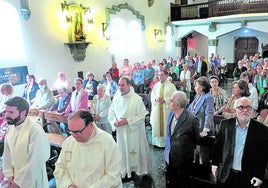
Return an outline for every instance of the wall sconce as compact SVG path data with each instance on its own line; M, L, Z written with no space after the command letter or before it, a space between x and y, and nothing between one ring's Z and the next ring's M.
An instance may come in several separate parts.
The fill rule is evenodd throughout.
M104 22L106 23L102 22L102 34L103 38L107 39L105 40L110 40L109 26L109 22Z
M154 29L154 39L157 40L157 36L160 35L162 35L162 30L158 29Z
M164 38L163 33L164 32L160 29L154 29L154 34L153 32L154 38L153 36L154 41L159 42L164 42L163 36Z

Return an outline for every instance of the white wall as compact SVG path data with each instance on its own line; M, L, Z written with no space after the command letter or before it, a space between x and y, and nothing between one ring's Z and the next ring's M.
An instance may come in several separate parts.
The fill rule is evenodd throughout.
M106 72L111 65L111 54L109 50L109 41L103 40L100 36L102 24L101 23L106 21L105 10L105 6L110 8L114 5L124 4L127 1L119 0L93 0L89 1L83 0L71 1L81 3L86 7L94 7L96 11L93 25L93 29L86 33L88 37L87 41L94 43L88 46L85 61L81 62L74 62L68 47L63 44L67 41L67 31L61 28L60 19L58 15L61 11L61 4L63 1L48 0L42 1L32 1L28 0L31 13L30 19L26 22L21 16L21 24L26 52L26 58L13 61L6 61L0 60L0 68L18 66L23 65L27 65L30 73L34 74L37 78L44 77L48 79L48 84L52 85L55 80L59 71L63 71L71 79L77 77L77 71L83 71L85 75L88 70L94 71L98 81L102 78L102 74ZM147 1L139 0L127 0L128 4L145 16L145 24L146 28L143 34L145 39L144 46L144 50L141 54L135 55L127 53L123 56L115 58L119 68L122 66L123 58L129 58L131 63L143 60L147 63L150 60L154 58L157 62L164 57L172 56L176 56L176 48L170 52L165 51L165 43L157 43L152 41L153 30L156 28L164 31L164 23L169 15L169 1L155 1L152 7L148 7ZM3 0L15 6L19 13L20 5L20 0ZM15 90L15 94L21 95L21 90L22 86L16 86Z

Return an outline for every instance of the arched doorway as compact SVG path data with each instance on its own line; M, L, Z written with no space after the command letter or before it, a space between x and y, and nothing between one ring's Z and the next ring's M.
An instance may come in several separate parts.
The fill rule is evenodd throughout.
M255 37L240 37L235 40L235 53L234 51L235 57L235 63L236 65L238 61L242 59L244 55L248 55L248 57L252 55L254 56L255 53L258 52L258 46L259 42L257 38Z

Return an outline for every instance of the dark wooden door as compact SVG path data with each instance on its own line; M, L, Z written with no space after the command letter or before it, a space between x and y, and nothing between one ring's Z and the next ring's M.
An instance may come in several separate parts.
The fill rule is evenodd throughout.
M188 4L188 0L181 0L181 5L187 5Z
M233 63L237 64L238 61L242 59L243 59L244 54L245 55L249 56L248 57L252 55L254 56L255 53L258 52L258 44L259 42L257 38L255 37L240 37L236 39L235 44L235 59L234 57L235 62Z

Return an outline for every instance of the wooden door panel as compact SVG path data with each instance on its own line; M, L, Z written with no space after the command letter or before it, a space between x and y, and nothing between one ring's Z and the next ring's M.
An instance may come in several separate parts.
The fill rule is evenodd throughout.
M235 63L237 64L238 61L244 58L242 57L246 54L247 54L249 58L250 55L254 55L257 51L258 53L258 44L259 42L257 38L255 37L241 37L237 39L236 38L235 45Z

